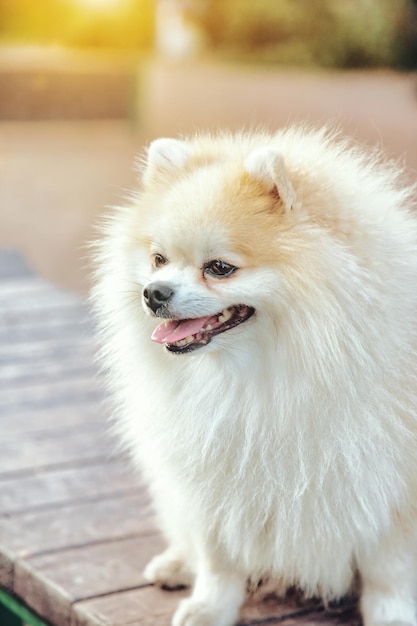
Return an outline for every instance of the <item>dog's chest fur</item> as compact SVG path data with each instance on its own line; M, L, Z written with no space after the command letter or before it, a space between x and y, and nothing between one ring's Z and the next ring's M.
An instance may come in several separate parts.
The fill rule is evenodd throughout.
M279 376L262 353L248 358L239 350L239 359L236 354L220 359L211 354L202 359L168 357L167 369L160 369L160 361L149 358L145 381L147 402L138 409L143 417L140 434L136 432L138 423L125 423L128 442L142 440L137 453L148 475L154 497L159 501L158 493L179 493L185 526L195 527L213 543L217 543L249 577L260 577L266 574L281 575L291 584L296 583L313 592L337 596L347 592L353 572L355 553L373 541L376 526L388 524L385 500L396 494L401 499L401 482L393 472L378 416L364 415L370 409L360 405L351 385L345 385L345 398L335 396L325 384L318 388L315 380L306 380L304 371L298 379L292 371L291 386L283 371ZM368 454L378 446L378 456ZM136 377L136 392L141 380Z

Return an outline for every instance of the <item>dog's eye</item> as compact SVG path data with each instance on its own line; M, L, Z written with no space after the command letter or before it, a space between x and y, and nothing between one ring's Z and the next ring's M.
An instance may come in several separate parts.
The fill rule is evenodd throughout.
M153 263L155 268L157 268L161 267L167 263L168 262L166 258L162 255L157 253L153 255Z
M221 260L214 260L207 263L204 267L204 272L214 277L221 278L229 277L230 276L237 271L238 268L232 265Z

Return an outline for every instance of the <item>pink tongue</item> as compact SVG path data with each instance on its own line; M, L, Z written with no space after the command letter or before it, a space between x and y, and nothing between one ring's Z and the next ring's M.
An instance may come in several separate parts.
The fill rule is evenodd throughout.
M204 325L212 316L207 316L199 318L184 320L183 321L171 320L164 322L157 327L152 334L151 339L156 342L161 343L173 343L187 337L198 333L202 329Z

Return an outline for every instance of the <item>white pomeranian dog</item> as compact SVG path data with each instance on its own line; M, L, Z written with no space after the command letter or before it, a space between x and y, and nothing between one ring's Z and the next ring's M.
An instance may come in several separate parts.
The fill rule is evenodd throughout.
M342 597L359 576L361 613L366 626L416 626L417 554L417 218L412 212L413 191L403 182L401 169L325 131L291 128L272 135L264 133L197 135L184 140L162 139L152 142L143 161L140 189L127 208L120 209L107 221L97 255L97 282L92 294L103 338L103 355L116 405L120 434L145 475L168 549L148 563L145 578L160 586L191 585L191 596L181 602L173 618L173 626L231 626L238 618L248 581L271 577L327 599Z

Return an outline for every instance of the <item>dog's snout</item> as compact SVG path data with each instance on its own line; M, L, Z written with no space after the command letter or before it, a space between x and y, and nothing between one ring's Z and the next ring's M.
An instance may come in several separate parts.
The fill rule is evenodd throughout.
M170 285L166 283L160 282L156 282L148 285L144 288L143 293L143 297L146 304L155 314L160 307L168 304L174 293L174 291Z

